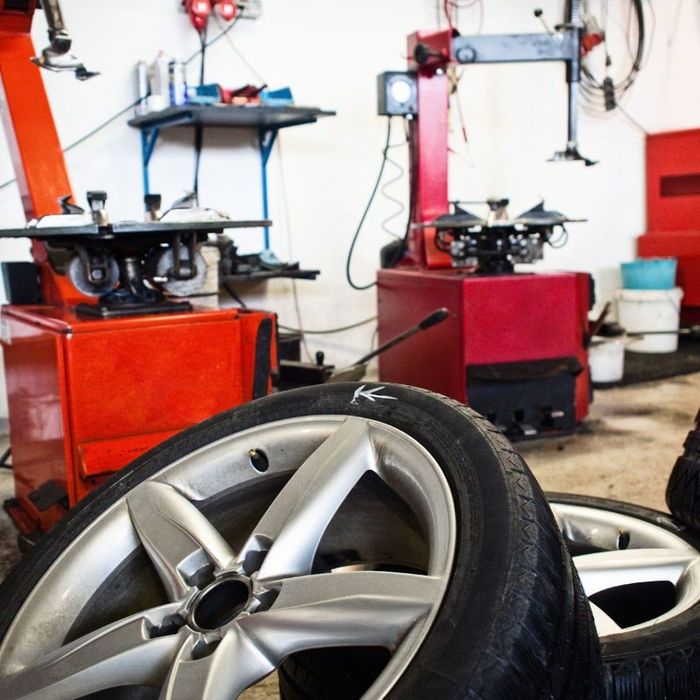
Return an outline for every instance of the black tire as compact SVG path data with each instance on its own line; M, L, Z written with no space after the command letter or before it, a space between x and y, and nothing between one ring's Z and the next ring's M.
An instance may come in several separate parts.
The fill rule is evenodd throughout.
M212 418L172 438L122 470L76 508L44 538L0 587L0 646L25 600L59 555L94 519L145 479L192 452L234 433L270 422L294 417L332 414L363 417L389 424L409 435L429 451L446 476L455 503L457 526L455 560L449 587L426 639L387 697L405 699L416 698L589 699L601 697L602 675L597 637L587 601L546 500L528 468L503 436L479 415L455 402L422 390L389 384L380 387L396 400L353 400L358 384L339 384L301 389L267 397ZM311 696L297 686L305 683L297 672L294 679L298 697L345 698L337 676L315 686ZM286 670L282 675L284 692L291 697ZM380 386L367 383L366 391Z
M700 531L700 411L695 420L696 424L694 429L690 431L684 443L684 452L677 460L671 473L666 490L666 502L673 516L696 531Z
M602 640L601 646L604 668L605 700L697 700L700 696L700 603L691 609L667 621L641 631L613 636ZM626 503L605 499L553 493L547 495L551 502L585 506L627 515L654 524L676 535L694 547L700 550L700 540L683 524L660 512Z

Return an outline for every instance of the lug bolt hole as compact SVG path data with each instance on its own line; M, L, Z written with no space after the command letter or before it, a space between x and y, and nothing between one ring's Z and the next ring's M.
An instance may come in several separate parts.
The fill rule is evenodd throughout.
M257 471L262 473L268 470L269 466L269 462L267 456L263 450L254 448L248 451L248 455L251 466Z
M630 533L624 529L620 529L618 533L617 542L617 550L625 550L629 547L631 539Z

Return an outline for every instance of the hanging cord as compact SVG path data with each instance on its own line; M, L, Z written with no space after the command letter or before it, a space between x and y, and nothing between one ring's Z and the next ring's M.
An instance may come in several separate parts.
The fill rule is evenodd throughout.
M483 30L484 16L484 5L483 0L437 0L436 6L438 26L441 26L443 18L447 20L448 28L453 31L457 30L460 20L460 10L469 10L476 7L479 11L479 19L477 27L476 34L481 34Z
M372 317L344 326L330 329L316 330L309 330L298 328L289 327L278 323L278 327L284 330L292 332L310 335L325 335L339 333L357 328L377 320L377 316L372 316Z
M608 75L612 60L606 45L605 64L605 77L602 81L595 77L590 67L588 58L582 62L581 93L583 104L589 113L594 112L610 112L619 107L619 103L632 87L645 62L647 41L643 0L630 0L630 11L634 14L636 21L636 47L632 50L630 38L631 28L631 19L628 23L629 28L626 34L627 47L631 57L632 63L627 73L623 78L616 82ZM604 0L603 9L603 30L607 34L608 1Z
M241 61L261 84L267 84L267 82L264 78L247 59L238 48L229 35L227 30L224 30L220 36L225 37L228 44ZM219 16L215 16L215 20L220 29L224 27Z
M196 124L194 128L194 162L193 191L196 205L199 206L199 179L200 167L203 144L203 128L200 124ZM200 58L199 85L201 88L205 83L206 51L207 51L207 26L206 24L199 34L200 40Z
M382 159L378 174L369 199L354 233L350 247L346 259L346 278L350 286L354 289L360 291L370 289L376 285L376 281L363 285L359 285L354 282L351 275L351 264L353 254L357 241L380 186L386 165L388 161L388 153L390 145L392 122L392 118L389 116L387 124L387 131L385 144L382 153Z
M395 210L388 215L380 224L385 233L397 240L402 240L404 235L403 230L399 235L388 225L402 215L405 211L406 207L402 200L401 200L390 192L390 188L396 183L402 180L405 174L405 170L403 166L387 154L387 163L395 168L395 176L385 182L381 187L380 191L383 197L391 202L395 206ZM392 144L387 149L397 148L408 144L405 139L402 143Z
M449 30L452 31L454 30L453 18L452 14L453 14L454 7L453 3L449 0L443 0L443 9L445 17L447 21Z
M226 282L222 282L221 286L234 301L239 304L241 308L246 309L248 308L247 305L237 293L231 284Z
M289 208L289 201L286 176L284 165L283 142L280 134L278 136L276 142L278 157L277 161L279 166L285 224L287 235L288 254L290 261L294 259L293 251L291 227L291 218ZM301 334L301 347L309 362L313 362L314 360L306 340L297 283L297 279L291 278L292 296L297 322L299 328L293 331Z
M64 148L62 152L66 153L88 140L134 108L140 102L140 98L135 100L120 110ZM207 48L211 46L223 38L227 36L237 23L241 17L242 12L239 12L228 27L206 44ZM194 60L201 54L201 48L185 59L185 65L189 65ZM16 178L12 178L0 184L0 191L8 187L16 182Z
M11 447L8 446L5 450L0 457L0 468L5 469L12 470L13 467L10 461L11 455Z

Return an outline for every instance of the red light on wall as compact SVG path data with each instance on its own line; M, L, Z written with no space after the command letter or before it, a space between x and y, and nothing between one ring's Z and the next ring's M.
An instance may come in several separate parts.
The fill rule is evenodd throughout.
M222 20L229 22L233 20L237 13L237 4L232 0L218 0L216 7L217 13Z

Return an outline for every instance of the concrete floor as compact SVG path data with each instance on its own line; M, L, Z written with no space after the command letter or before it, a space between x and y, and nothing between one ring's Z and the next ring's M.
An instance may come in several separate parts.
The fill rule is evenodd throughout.
M682 451L682 444L700 407L700 372L667 380L596 392L590 415L575 436L547 441L536 441L516 445L545 490L570 492L627 501L666 511L664 496L667 480L676 458Z
M519 443L518 447L545 490L570 492L625 500L665 511L664 494L667 478L700 405L700 373L669 380L597 392L590 415L576 435L565 438ZM4 511L0 510L0 580L20 557L15 543L15 532ZM274 679L270 678L244 694L245 700L267 700L278 697ZM0 470L0 500L12 495L12 473L6 470ZM8 439L0 437L0 453L5 447Z

